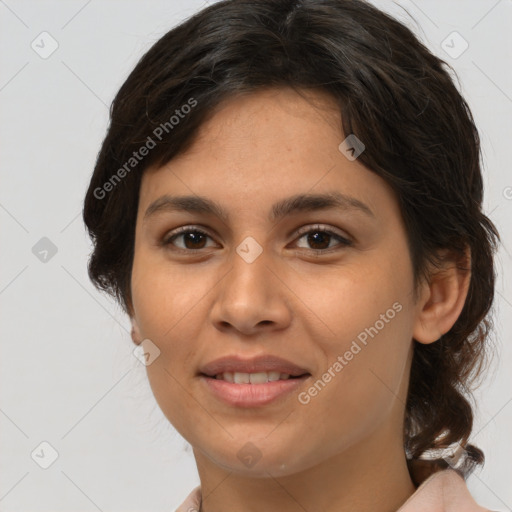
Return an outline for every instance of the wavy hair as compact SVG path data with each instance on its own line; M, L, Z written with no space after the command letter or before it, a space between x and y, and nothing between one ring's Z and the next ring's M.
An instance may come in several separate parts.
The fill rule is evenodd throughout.
M442 457L427 464L421 461L430 450L443 449L458 443L465 451L458 471L466 476L485 459L482 451L468 442L473 424L470 385L483 368L492 324L489 313L494 297L495 272L493 258L500 235L482 210L483 184L480 162L480 140L470 109L449 75L450 65L431 53L406 26L363 0L222 0L204 9L167 32L145 53L119 90L111 106L109 128L98 155L84 203L83 218L94 245L87 269L94 285L116 298L126 313L132 314L130 282L138 201L142 173L150 166L163 165L189 148L200 126L223 100L266 87L287 86L299 91L310 88L329 93L339 107L341 128L345 134L355 134L367 147L358 158L366 167L386 180L396 193L406 228L416 290L431 265L440 265L439 250L447 250L463 270L465 249L471 254L470 286L463 310L452 328L435 343L425 345L413 340L414 350L404 422L404 447L411 471L431 473L448 465ZM197 104L175 124L168 120L192 100ZM150 138L156 146L135 162L130 160Z

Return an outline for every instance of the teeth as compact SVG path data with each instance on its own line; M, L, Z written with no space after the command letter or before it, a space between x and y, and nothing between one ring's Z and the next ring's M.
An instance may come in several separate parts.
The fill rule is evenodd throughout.
M248 373L236 372L226 372L216 375L216 379L239 384L261 384L281 380L286 380L290 378L289 374L282 373L275 371L271 371L267 372Z
M265 372L261 372L257 373L249 374L249 379L251 384L262 384L268 382L268 374Z
M245 383L250 383L250 378L248 373L243 373L235 372L234 375L234 383L240 384Z

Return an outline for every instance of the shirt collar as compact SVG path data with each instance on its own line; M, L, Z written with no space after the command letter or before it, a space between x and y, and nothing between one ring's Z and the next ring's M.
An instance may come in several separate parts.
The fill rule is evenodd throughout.
M403 505L396 512L488 512L488 510L479 506L472 497L463 478L455 471L451 469L445 469L435 473L422 482L421 484ZM175 512L199 512L201 503L201 493L200 486L196 486L183 503L177 508Z

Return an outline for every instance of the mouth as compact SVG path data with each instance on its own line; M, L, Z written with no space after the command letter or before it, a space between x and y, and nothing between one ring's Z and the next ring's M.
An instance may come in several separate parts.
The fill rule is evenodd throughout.
M289 379L299 379L311 375L308 373L297 375L291 375L287 373L276 371L266 371L250 373L242 372L230 372L226 371L213 375L209 375L202 373L200 374L204 377L224 381L235 384L265 384L270 382L285 381Z
M198 375L208 394L224 404L237 407L261 407L279 399L283 400L302 385L312 375L308 370L280 357L269 355L261 355L247 360L235 355L217 359L201 367Z
M212 376L201 374L200 379L209 395L225 405L240 408L259 408L277 402L282 402L291 396L293 391L297 392L311 376L309 373L297 376L291 376L287 374L279 374L279 378L275 380L268 380L269 377L277 377L273 372L244 373L234 372L233 381L225 380L226 372L220 375Z
M271 355L261 355L247 359L234 354L233 356L225 356L214 360L199 368L200 374L209 377L236 383L262 383L291 378L300 377L310 372L307 369L285 359Z

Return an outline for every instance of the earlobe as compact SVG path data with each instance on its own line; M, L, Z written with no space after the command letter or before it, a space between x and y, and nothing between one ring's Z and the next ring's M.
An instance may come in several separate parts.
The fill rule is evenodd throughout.
M142 342L142 338L138 324L135 318L130 316L131 324L132 322L131 337L134 344L138 345Z
M471 277L471 260L468 248L462 265L447 257L441 268L435 269L431 274L430 283L424 283L421 297L417 304L418 310L413 332L413 338L419 342L425 344L433 343L450 330L457 320L464 306L468 291Z

